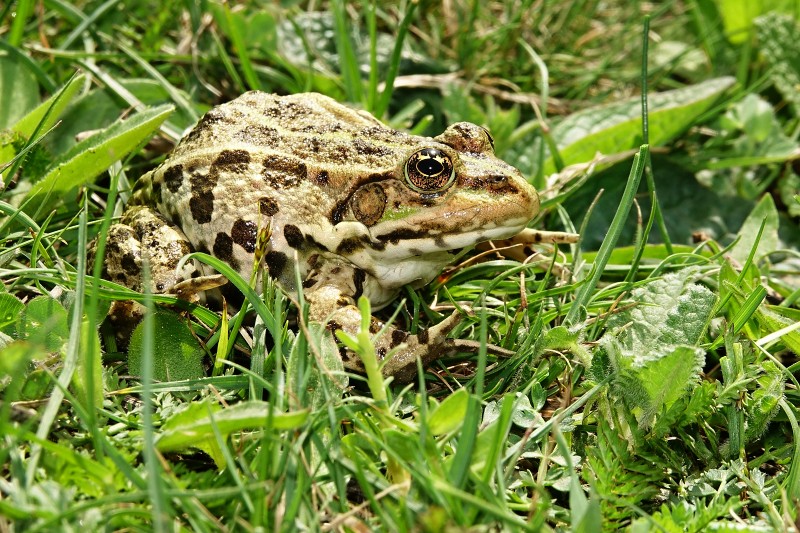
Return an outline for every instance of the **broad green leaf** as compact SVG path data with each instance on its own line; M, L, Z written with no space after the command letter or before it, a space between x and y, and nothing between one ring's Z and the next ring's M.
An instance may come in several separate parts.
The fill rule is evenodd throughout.
M742 264L747 260L755 243L758 232L764 220L766 219L766 225L758 243L758 247L754 256L756 262L765 255L778 249L778 235L779 219L777 210L771 195L765 194L748 216L738 233L739 240L734 247L730 250L729 255L737 261Z
M311 322L308 326L309 335L307 341L299 334L294 340L287 367L288 382L293 383L305 382L307 407L322 408L328 403L329 394L335 394L333 390L343 394L349 382L337 345L333 337L321 323ZM306 342L313 343L321 357L319 363L324 367L305 360L301 366L300 358L308 356L308 346ZM304 374L300 376L301 367Z
M199 378L204 375L202 360L205 353L199 346L197 340L188 327L175 313L164 311L156 311L153 316L154 337L160 340L153 347L153 365L152 373L153 379L160 381L179 381ZM142 375L143 345L143 337L144 329L143 324L139 324L131 336L128 357L128 372L136 377Z
M591 161L597 153L606 154L618 153L639 147L642 143L641 99L635 98L621 102L588 109L571 115L552 129L552 135L557 145L564 165ZM716 101L720 94L733 85L735 80L729 76L706 81L699 84L667 92L650 94L649 103L649 144L655 146L665 144L687 128ZM545 175L557 171L552 156L545 164Z
M39 132L43 133L52 127L63 113L66 108L73 100L78 91L85 82L85 75L81 75L73 77L64 88L49 98L27 114L10 128L28 138L32 137L34 131L39 125Z
M69 335L68 315L64 307L56 300L47 296L38 296L27 303L26 307L17 324L17 334L20 339L26 339L44 346L46 350L53 352L61 349Z
M465 418L469 400L469 395L466 389L462 388L446 398L430 415L428 421L428 427L430 432L435 435L443 435L451 432L459 428L463 423Z
M0 130L11 128L28 112L35 107L38 102L39 88L36 78L24 65L5 55L0 54Z
M175 108L165 105L139 112L125 120L120 120L108 128L82 141L57 160L41 181L37 182L27 194L27 199L32 201L26 206L28 211L38 208L44 201L46 206L56 201L59 195L76 187L87 184L112 164L134 150L154 133ZM45 201L45 195L49 195Z
M270 407L268 403L260 401L248 401L223 409L220 405L201 402L192 404L190 408L175 415L165 422L156 441L156 446L161 452L182 450L189 448L198 448L210 454L219 468L224 465L224 459L218 447L214 430L215 426L224 439L235 432L266 429ZM308 410L286 413L272 413L269 419L271 423L270 430L291 430L300 427L308 419Z

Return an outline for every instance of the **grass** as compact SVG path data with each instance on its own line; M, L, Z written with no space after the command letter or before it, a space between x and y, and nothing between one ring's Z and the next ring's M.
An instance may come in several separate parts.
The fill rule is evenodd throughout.
M800 15L790 9L735 19L715 1L668 1L655 6L590 0L450 3L289 3L243 7L211 2L76 2L19 0L0 6L0 235L0 526L4 531L107 530L440 530L444 529L698 531L710 528L752 531L796 529L800 481L797 374L800 370L800 235L798 66L791 56ZM255 287L213 256L194 255L224 274L244 296L251 321L161 294L139 294L100 278L103 239L96 253L86 251L121 212L135 178L157 165L184 130L212 106L255 88L282 93L318 91L369 110L395 127L433 136L455 121L471 120L492 130L498 156L519 167L542 193L542 211L530 227L580 232L579 246L560 245L543 263L465 254L426 288L408 289L381 315L417 332L459 308L475 309L451 336L477 342L479 349L419 370L419 381L404 387L385 383L375 371L367 302L362 302L366 330L347 343L367 361L368 376L345 375L332 338L275 286ZM130 355L119 348L105 316L112 301L137 300L153 311L135 333ZM512 352L506 358L487 353L487 342ZM641 93L646 88L649 104L643 129ZM644 15L651 29L643 44Z

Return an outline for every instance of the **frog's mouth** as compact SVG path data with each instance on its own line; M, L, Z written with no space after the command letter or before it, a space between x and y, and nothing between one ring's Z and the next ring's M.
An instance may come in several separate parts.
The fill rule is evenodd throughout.
M525 228L532 217L529 210L522 209L503 215L496 213L487 213L488 208L481 206L472 206L456 211L449 211L439 216L424 217L413 217L394 224L379 224L369 230L374 249L395 251L406 250L408 257L468 247L487 240L511 238Z

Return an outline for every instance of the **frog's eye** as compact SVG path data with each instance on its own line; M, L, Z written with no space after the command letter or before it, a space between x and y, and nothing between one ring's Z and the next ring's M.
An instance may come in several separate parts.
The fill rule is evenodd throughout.
M434 148L426 148L416 152L410 156L405 165L405 175L408 185L417 192L426 193L432 193L442 191L451 185L455 174L453 163L449 156L441 150Z

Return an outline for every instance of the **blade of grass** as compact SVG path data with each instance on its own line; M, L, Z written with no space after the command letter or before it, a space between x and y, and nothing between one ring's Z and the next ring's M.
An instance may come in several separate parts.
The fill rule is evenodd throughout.
M632 167L620 203L604 240L595 259L593 268L589 278L579 290L565 319L565 324L569 326L576 326L584 308L585 309L611 255L621 234L625 220L631 208L640 183L646 158L649 153L649 145L643 145L634 157Z
M227 26L230 32L230 37L233 44L242 69L245 80L251 90L261 90L261 83L254 69L248 53L246 40L240 31L239 25L236 22L231 12L230 4L226 2L223 5L223 10Z
M406 11L397 30L397 34L395 38L395 44L391 55L384 81L385 85L378 107L371 111L378 117L381 117L385 115L389 107L393 91L393 85L399 69L403 44L407 36L418 2L410 2L406 4Z
M473 381L474 389L470 399L461 434L458 440L458 447L449 472L450 483L459 490L464 487L469 471L472 458L472 453L475 446L481 417L481 404L483 396L484 378L487 359L487 320L485 305L481 305L482 310L480 314L479 339L480 344L475 376Z
M796 502L800 497L800 426L795 415L796 409L791 406L784 397L779 401L779 405L784 412L790 424L792 431L794 448L789 468L789 472L784 482L783 486L787 493L788 498L790 502Z
M35 4L35 0L18 0L16 3L15 13L9 34L8 43L14 47L17 47L21 44L26 25L30 16L33 12Z
M651 155L648 151L644 171L651 202L651 209L649 218L641 239L642 246L638 251L632 264L628 278L629 281L633 279L637 271L644 249L644 245L648 242L653 220L658 225L663 242L670 256L673 252L671 242L661 209L656 189ZM649 145L648 85L648 62L649 40L650 17L645 15L643 23L641 82L642 91L641 95L642 109L642 133L643 143Z
M331 4L335 25L336 48L339 61L339 68L348 101L361 103L363 98L359 66L351 37L351 27L349 23L346 5L342 0L334 0Z
M96 9L88 16L81 11L82 20L62 42L56 49L63 51L68 50L78 38L101 18L105 14L113 8L121 0L108 0Z

